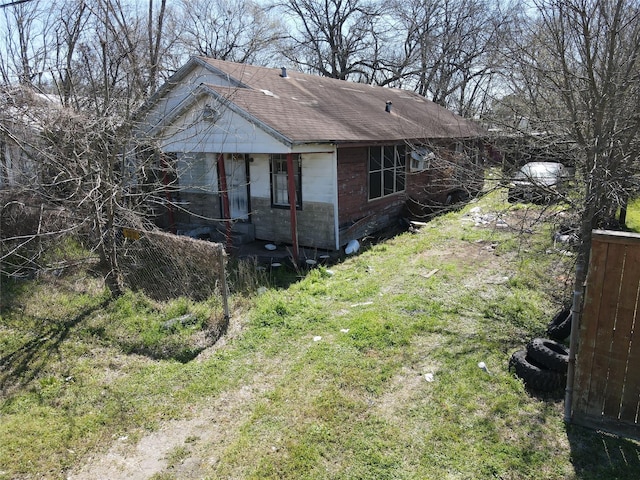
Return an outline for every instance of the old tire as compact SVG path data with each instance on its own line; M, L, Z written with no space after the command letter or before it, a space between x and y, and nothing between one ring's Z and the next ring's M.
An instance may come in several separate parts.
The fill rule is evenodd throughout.
M516 375L523 380L524 384L532 390L548 392L554 391L563 388L566 383L566 375L546 368L527 355L527 350L520 350L513 353L509 363L510 370L515 370Z
M572 315L571 308L565 308L557 313L547 327L547 333L551 339L561 341L570 336Z
M567 372L569 353L568 349L563 345L551 339L539 338L534 338L527 346L527 354L533 360L546 368L563 374Z

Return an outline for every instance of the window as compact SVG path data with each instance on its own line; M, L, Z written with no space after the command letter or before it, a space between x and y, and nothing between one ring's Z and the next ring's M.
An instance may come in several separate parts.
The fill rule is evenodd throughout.
M461 141L457 141L455 146L455 150L456 154L462 157L465 157L467 161L468 161L475 165L478 165L480 160L480 152L477 143L465 143Z
M406 167L405 145L369 147L369 200L385 197L405 190L405 175Z
M410 156L410 168L411 172L418 172L426 170L431 166L431 162L435 159L435 153L428 148L424 147L417 147L412 150Z
M177 156L176 166L182 189L189 192L199 192L205 190L209 190L211 183L209 170L212 168L206 163L206 154L202 153L178 153Z
M271 158L270 166L271 170L271 184L272 206L281 207L290 207L288 191L287 158L287 154L273 154ZM301 208L302 203L301 200L301 156L297 153L293 158L294 178L296 190L296 208Z

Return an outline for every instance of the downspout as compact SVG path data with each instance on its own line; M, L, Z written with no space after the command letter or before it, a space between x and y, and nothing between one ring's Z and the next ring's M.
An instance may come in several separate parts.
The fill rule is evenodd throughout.
M222 202L223 216L225 223L225 243L227 251L232 247L232 226L230 216L230 211L228 189L227 185L226 172L224 158L224 154L220 153L218 156L218 171Z
M287 167L288 189L288 194L290 210L290 222L292 243L293 255L293 259L296 266L298 265L298 259L299 255L298 248L297 214L297 200L294 169L293 158L293 153L287 153Z
M339 191L338 168L338 156L337 147L334 146L334 151L332 152L333 160L333 174L334 196L333 206L334 220L335 250L340 250L340 240L339 217Z

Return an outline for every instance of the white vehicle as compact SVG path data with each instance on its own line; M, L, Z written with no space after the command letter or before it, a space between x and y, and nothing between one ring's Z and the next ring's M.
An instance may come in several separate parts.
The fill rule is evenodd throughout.
M563 164L555 162L530 162L521 167L515 175L509 185L508 196L508 201L511 203L521 201L539 203L544 202L548 202L559 199L566 189L571 176L570 172Z

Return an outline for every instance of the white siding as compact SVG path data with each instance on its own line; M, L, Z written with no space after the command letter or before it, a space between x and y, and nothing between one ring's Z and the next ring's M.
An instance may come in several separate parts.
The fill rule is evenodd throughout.
M203 120L202 114L207 103L203 97L178 118L173 121L172 125L164 129L158 136L163 150L167 152L213 152L236 153L285 153L289 150L287 146L276 140L268 134L229 109L221 110L221 116L216 122Z
M0 187L4 188L17 186L34 185L39 183L38 176L38 165L33 156L28 155L23 148L11 143L6 143L0 139Z
M197 87L203 83L212 85L225 86L229 84L227 80L216 75L207 69L198 65L185 76L176 83L167 85L168 89L161 98L157 99L155 104L145 115L145 122L148 127L156 124L164 118L182 102L190 96Z
M303 201L308 201L333 204L335 196L336 180L333 176L334 169L332 164L334 156L330 153L320 153L316 154L302 154L302 195Z
M302 157L302 196L303 202L313 202L333 204L336 197L336 180L334 176L335 169L333 165L334 157L332 153L304 153ZM253 160L250 164L251 192L252 197L270 199L270 180L269 155L252 155Z
M270 178L269 155L265 154L252 155L253 161L249 163L250 168L251 194L252 197L270 199Z

